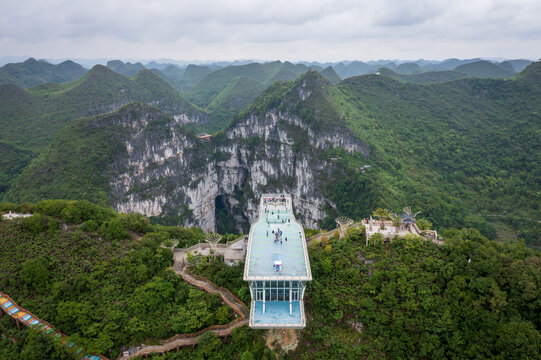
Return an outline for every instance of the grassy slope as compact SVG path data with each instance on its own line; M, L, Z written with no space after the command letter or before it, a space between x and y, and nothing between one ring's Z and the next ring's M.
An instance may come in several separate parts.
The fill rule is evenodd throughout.
M260 81L246 76L241 76L232 81L216 96L212 100L208 106L208 109L214 118L221 120L216 122L215 126L215 130L219 130L224 127L224 122L232 118L237 113L250 104L265 88L265 87Z
M467 74L459 72L453 71L432 71L420 73L418 74L404 75L396 73L386 68L380 68L380 74L402 82L410 82L420 84L424 84L437 83L449 81L456 80L469 77Z
M414 63L402 63L395 68L396 72L400 74L409 75L423 72L423 70L418 64Z
M214 70L208 66L195 65L189 64L187 67L175 87L178 90L184 93L189 90L194 86L206 76Z
M243 76L247 76L262 82L271 77L273 73L263 65L258 63L252 63L247 65L235 66L231 66L217 70L207 75L196 85L186 93L188 99L199 106L206 106L210 103L211 99L217 95L221 91L232 81L238 77Z
M119 60L111 60L113 61L108 61L106 66L112 70L122 75L129 77L135 76L141 70L145 69L144 65L139 62L135 63L126 62L126 63Z
M329 66L328 67L320 71L320 72L322 75L323 76L332 83L335 84L342 80L340 77L333 68L334 67Z
M297 65L287 62L282 63L277 61L263 64L257 63L253 63L237 66L229 66L225 68L217 70L209 74L185 94L192 102L200 106L207 106L212 100L215 97L233 81L239 77L243 76L252 78L260 82L265 83L267 87L272 85L271 79L280 80L288 80L291 73L298 75L305 73L308 69L305 65ZM285 74L286 78L279 74Z

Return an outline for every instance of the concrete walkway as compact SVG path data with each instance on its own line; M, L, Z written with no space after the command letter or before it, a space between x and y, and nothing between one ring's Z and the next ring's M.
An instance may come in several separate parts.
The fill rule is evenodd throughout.
M320 241L323 236L325 236L329 239L334 235L337 230L340 234L340 229L337 228L327 232L317 234L311 237L306 239L307 245L307 246L311 246L313 241ZM349 226L347 229L354 228L359 226L362 225L362 222L358 222Z

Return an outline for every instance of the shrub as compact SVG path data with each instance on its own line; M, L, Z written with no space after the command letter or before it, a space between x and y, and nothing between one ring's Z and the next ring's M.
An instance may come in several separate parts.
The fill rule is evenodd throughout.
M140 233L145 233L151 231L152 227L148 219L142 215L138 213L131 213L127 214L120 214L119 217L122 224L124 228Z
M428 220L424 218L418 218L420 219L416 219L416 223L420 230L428 230L432 229L433 224Z
M84 231L92 232L97 230L98 226L98 225L96 221L91 219L84 222L80 227L81 230Z
M61 212L61 216L64 221L65 222L71 224L77 224L81 222L81 210L74 204L68 204Z
M125 230L119 218L113 218L105 224L102 228L103 229L102 234L107 240L122 240L130 237L129 233Z
M6 212L10 211L18 213L21 213L22 211L22 206L8 202L1 202L0 205L0 212Z
M23 264L21 272L21 278L25 284L33 287L39 291L43 290L47 287L50 274L48 268L48 263L45 258L41 257L37 257L39 258L27 259Z
M26 218L22 219L22 224L25 229L30 232L37 235L38 234L42 231L43 231L45 226L46 226L46 217L40 214L34 214L33 216Z
M59 224L57 220L53 218L49 218L48 221L47 225L48 229L49 232L52 233L56 232L59 228Z

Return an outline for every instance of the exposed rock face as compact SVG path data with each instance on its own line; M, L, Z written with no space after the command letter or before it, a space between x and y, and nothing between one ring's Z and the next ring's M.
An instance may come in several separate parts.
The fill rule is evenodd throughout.
M266 344L269 349L274 350L277 348L285 353L296 349L299 343L299 338L296 329L272 329L267 331L266 338Z
M120 119L122 126L130 130L125 142L126 152L118 156L113 166L117 174L111 179L112 197L116 210L123 212L139 212L145 215L165 217L177 223L198 226L205 230L216 230L216 200L220 200L235 220L239 231L248 232L250 223L256 220L260 194L268 192L288 193L292 195L294 208L299 219L306 227L316 227L318 222L325 217L325 206L336 207L325 195L324 187L330 177L339 176L341 170L324 152L332 147L340 147L352 153L359 152L368 157L368 147L346 129L337 127L333 132L318 132L291 113L271 110L259 115L251 114L235 124L211 142L203 142L186 134L173 118L158 119L158 115L145 114L137 118Z

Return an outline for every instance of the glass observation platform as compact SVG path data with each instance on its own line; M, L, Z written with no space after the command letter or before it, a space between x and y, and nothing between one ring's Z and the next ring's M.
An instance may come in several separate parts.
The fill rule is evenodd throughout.
M292 204L290 196L279 194L263 194L260 200L259 218L250 229L244 273L244 280L249 282L252 299L250 317L250 328L304 328L306 323L304 312L303 296L306 282L312 279L303 227L296 220L293 214Z

